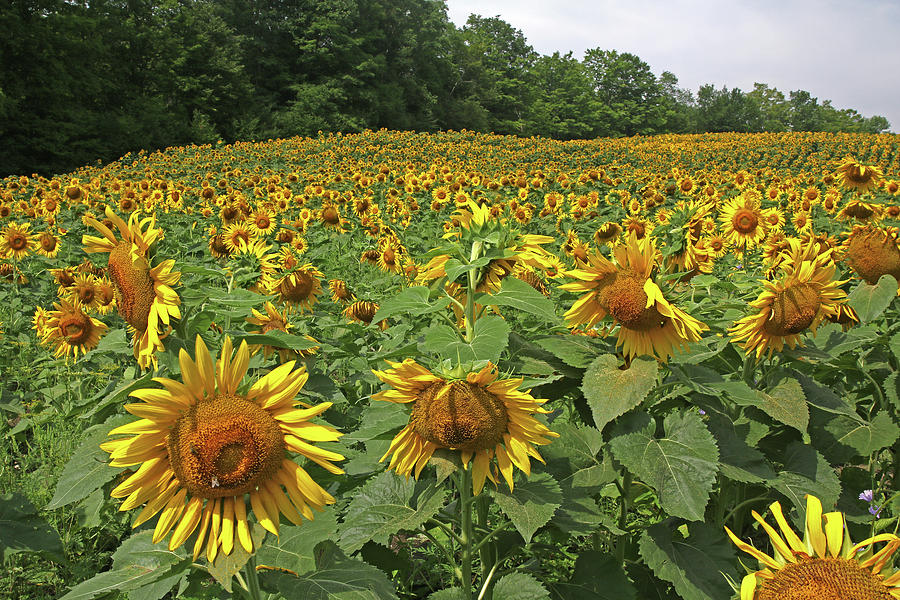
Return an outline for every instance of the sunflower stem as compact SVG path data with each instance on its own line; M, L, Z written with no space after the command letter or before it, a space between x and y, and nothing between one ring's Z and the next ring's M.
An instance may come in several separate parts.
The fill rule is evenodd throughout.
M468 271L468 282L465 312L466 342L471 343L474 338L475 306L474 297L477 284L477 274L475 269ZM480 257L484 243L480 241L475 241L472 246L470 257L470 263L475 261Z
M251 555L244 567L247 586L247 590L252 600L261 600L262 598L256 566L256 562L255 555Z
M472 473L470 469L462 468L458 481L460 520L461 578L460 585L465 600L472 600L472 560L473 538L472 515Z
M630 507L630 491L632 480L632 475L628 470L624 470L622 481L620 487L620 513L618 523L619 529L625 531L627 524L627 518ZM628 542L628 536L626 534L619 537L616 543L616 556L618 564L624 564L626 546Z
M483 586L479 595L479 599L491 600L493 587L492 580L492 573L496 570L496 565L494 562L495 550L492 540L493 536L498 530L490 533L484 537L474 546L473 551L478 551L480 557ZM481 495L476 500L476 512L478 525L483 528L487 528L488 518L488 499L485 495ZM504 522L501 528L505 526L507 522Z
M745 383L752 388L754 387L754 375L756 364L756 359L753 352L748 352L745 357L742 372L742 378Z

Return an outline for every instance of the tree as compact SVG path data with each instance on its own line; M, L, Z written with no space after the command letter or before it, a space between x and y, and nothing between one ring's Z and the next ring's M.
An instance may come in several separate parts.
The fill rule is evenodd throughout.
M590 137L596 127L595 112L595 101L590 80L583 65L568 52L565 56L556 51L553 55L540 57L535 64L534 71L536 87L542 92L531 104L526 114L526 128L529 133L561 139L570 139Z
M649 65L633 54L595 48L585 51L584 64L592 81L597 100L600 105L600 135L619 135L652 134L665 130L666 109L661 86L651 71Z

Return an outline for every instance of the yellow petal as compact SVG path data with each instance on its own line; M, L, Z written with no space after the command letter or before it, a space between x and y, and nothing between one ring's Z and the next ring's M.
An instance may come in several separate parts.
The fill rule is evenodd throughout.
M235 524L239 541L244 550L249 553L253 553L253 546L250 534L248 521L246 511L246 504L243 495L234 497L233 501L233 505L235 516ZM253 494L251 492L251 501Z

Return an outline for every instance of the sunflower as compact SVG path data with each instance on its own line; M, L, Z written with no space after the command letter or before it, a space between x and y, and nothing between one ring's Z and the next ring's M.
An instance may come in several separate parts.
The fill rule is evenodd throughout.
M267 301L264 307L266 315L253 308L251 317L246 318L247 323L258 326L258 330L252 330L248 333L265 334L274 330L288 332L292 327L288 319L292 308L288 306L283 312L279 312L273 304ZM291 359L299 357L298 353L290 349L258 344L249 345L251 356L262 350L264 358L268 359L277 350L281 364Z
M876 284L882 275L889 274L900 280L900 248L898 248L896 229L870 226L859 226L855 227L844 243L844 259L856 275L872 285Z
M594 243L599 246L606 245L614 246L618 241L622 233L622 228L617 222L607 222L595 231L593 238Z
M836 176L841 187L861 193L869 191L875 188L881 180L883 176L882 170L875 166L863 165L851 157L847 157L841 165L836 170Z
M755 197L744 194L726 203L721 212L720 219L723 226L723 234L729 244L736 247L742 251L755 246L763 240L767 233L766 223L758 201Z
M49 258L53 258L57 256L61 247L60 239L50 231L44 231L39 234L37 240L36 249L37 253Z
M835 267L830 250L819 254L815 243L800 249L799 241L793 240L792 255L781 263L782 276L777 281L763 281L764 288L756 300L749 304L756 312L737 321L729 331L735 342L740 342L748 354L755 351L758 360L764 352L781 351L786 343L791 349L801 342L800 335L808 329L814 332L823 319L838 316L838 306L846 300L846 293L838 287L845 282L834 280Z
M165 389L140 389L129 394L143 402L128 405L124 408L141 419L110 431L111 436L125 435L101 444L101 448L110 454L112 467L141 466L110 493L113 498L126 498L119 510L129 510L147 503L132 523L135 528L161 511L152 539L156 544L175 528L168 545L171 551L180 546L200 527L193 550L195 560L204 550L211 563L220 551L228 556L238 542L248 553L254 550L250 535L245 495L249 495L250 504L259 524L277 536L280 513L295 525L314 518L311 508L318 510L335 501L287 452L297 453L337 475L344 472L331 463L344 459L342 455L321 449L309 442L337 440L342 434L331 427L309 422L331 406L330 402L299 408L295 396L309 378L304 368L293 370L294 361L283 364L254 383L245 394L237 391L248 369L249 351L245 341L233 354L231 339L226 337L219 360L214 361L201 338L197 335L194 361L183 348L179 356L183 381L155 378Z
M857 197L849 200L837 214L837 219L843 221L851 219L855 219L862 222L867 222L880 219L882 215L882 205L874 203L864 202Z
M344 232L343 226L349 222L347 220L342 218L339 208L333 204L329 204L324 206L318 213L319 220L324 227L328 229L332 229L340 233Z
M102 277L96 279L95 290L96 309L101 314L106 314L112 312L116 305L115 300L115 287L111 280L106 277Z
M532 397L529 390L519 391L523 379L498 379L497 367L490 362L478 371L450 380L435 375L412 359L406 359L401 363L388 362L390 369L372 373L393 388L374 395L372 399L401 403L414 403L409 423L392 441L381 461L392 455L389 466L399 474L418 477L436 449L442 448L459 451L464 468L473 463L473 490L475 495L480 494L486 479L497 482L496 471L492 462L496 456L496 466L512 491L513 487L513 466L530 475L530 456L543 462L535 446L548 444L557 434L535 419L532 414L549 412L541 407L545 400Z
M232 223L225 228L222 235L224 244L230 254L237 252L241 246L252 242L256 237L251 230L249 226L246 222L241 221Z
M67 299L71 302L77 302L80 306L90 310L95 310L100 306L97 285L99 281L96 277L88 273L80 273L75 276L75 279L71 286L67 288Z
M163 230L154 227L155 217L138 220L138 211L132 213L127 224L107 206L106 213L123 238L119 240L111 229L92 218L85 218L85 222L103 234L102 238L86 235L81 239L87 253L109 252L108 273L115 287L117 310L127 323L134 336L134 355L142 369L157 368L155 353L164 349L162 339L169 333L171 318L181 318L179 307L180 299L172 287L180 280L180 273L172 271L174 260L167 258L152 268L148 256L150 247L163 236Z
M31 223L9 223L0 233L0 256L16 260L20 260L26 256L35 249L37 243L35 234L29 233Z
M321 291L321 279L323 274L310 263L308 263L296 269L272 280L269 284L269 294L277 295L280 302L298 306L302 309L311 309Z
M564 315L570 328L583 324L590 329L609 314L619 326L617 346L621 346L626 357L645 355L655 356L664 361L685 343L699 340L701 332L709 328L667 301L651 276L656 266L656 251L653 241L648 238L640 240L631 235L627 243L614 249L615 264L596 251L589 255L587 263L583 268L565 272L567 276L574 278L578 281L561 285L560 289L583 294Z
M257 211L251 214L248 220L248 227L252 234L257 237L263 237L276 229L277 223L273 217L271 212L264 208L259 208Z
M108 329L107 325L85 313L77 301L73 302L63 300L58 304L54 304L54 310L46 312L43 316L43 323L38 324L38 312L35 313L35 328L41 337L41 344L47 346L55 346L54 356L59 357L65 357L67 361L70 354L77 360L79 351L83 354L97 347L99 341Z
M758 560L761 568L743 578L740 588L740 600L832 600L885 600L900 599L900 572L892 566L892 558L900 543L900 538L890 533L881 533L853 545L846 527L844 514L838 511L823 514L821 500L808 494L804 534L802 538L791 528L784 516L779 502L772 503L769 507L782 535L754 510L752 514L768 535L775 551L772 557L738 538L731 530L725 527L726 532L735 545ZM875 544L887 542L880 550L875 551Z
M354 296L348 288L346 282L340 279L332 279L328 281L328 286L331 292L333 302L348 302L354 299Z
M379 308L379 304L368 301L356 301L346 307L342 313L344 317L352 321L370 325ZM388 325L387 320L381 320L377 325L383 330L387 329Z

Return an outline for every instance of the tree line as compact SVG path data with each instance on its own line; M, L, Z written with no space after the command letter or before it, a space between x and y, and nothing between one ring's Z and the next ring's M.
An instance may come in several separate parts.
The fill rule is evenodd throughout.
M58 174L97 160L112 160L130 151L194 143L260 139L372 128L428 131L458 129L563 139L698 132L812 131L881 132L890 128L884 116L865 117L853 109L839 109L801 89L786 94L759 82L751 91L704 85L696 93L679 87L676 75L666 71L657 76L637 55L598 48L588 50L580 61L570 53L538 54L522 33L500 18L471 15L461 28L449 22L445 0L7 0L0 9L0 176L15 173Z

